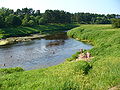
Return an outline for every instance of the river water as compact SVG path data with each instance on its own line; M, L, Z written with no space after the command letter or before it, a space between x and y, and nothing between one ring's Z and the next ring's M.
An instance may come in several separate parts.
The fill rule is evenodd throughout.
M21 67L26 70L36 69L40 68L44 68L55 65L59 64L65 61L65 59L70 57L73 54L77 52L75 51L79 51L80 48L87 49L91 49L92 47L93 46L74 40L76 39L68 38L66 34L67 33L59 33L54 35L48 36L44 38L33 40L28 42L24 42L11 45L5 46L0 46L0 68L20 67Z

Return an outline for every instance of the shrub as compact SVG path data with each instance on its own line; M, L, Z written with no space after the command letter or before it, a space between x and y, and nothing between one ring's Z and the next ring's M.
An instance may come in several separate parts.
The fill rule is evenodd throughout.
M75 72L78 72L82 70L84 74L87 74L89 70L91 67L88 62L84 61L78 61L75 66L74 68Z
M0 69L0 74L10 74L11 73L24 71L21 67L18 67L14 68L8 68Z
M76 53L71 56L72 57L65 59L68 61L72 61L78 58L78 56L80 53L81 52L76 52Z
M115 28L120 28L120 18L116 19L112 19L112 26Z

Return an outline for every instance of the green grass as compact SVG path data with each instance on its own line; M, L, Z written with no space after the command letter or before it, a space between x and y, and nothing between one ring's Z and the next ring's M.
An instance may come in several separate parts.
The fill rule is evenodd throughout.
M94 48L90 50L90 53L95 57L91 63L92 64L92 68L87 76L90 80L89 79L90 83L85 83L90 85L86 86L85 87L96 90L107 90L109 88L118 84L120 84L120 29L114 29L110 26L112 25L81 25L83 26L74 29L68 32L68 35L71 37L75 38L79 38L79 40L87 40L91 41L94 46Z
M87 73L89 68L90 68L90 66L87 62L81 61L80 62L76 62L70 63L72 62L66 62L60 65L54 66L55 67L50 67L45 69L41 69L28 71L20 72L16 72L9 74L5 74L0 77L0 90L14 90L12 89L19 90L39 90L37 89L44 90L63 90L78 89L80 88L79 84L79 80L77 80L77 78L82 76L84 77L83 75Z
M120 84L120 29L114 29L109 25L82 25L79 27L75 28L68 32L69 37L77 38L80 40L89 40L94 46L95 47L88 51L94 56L93 60L91 62L87 62L83 61L73 62L67 61L59 65L53 66L48 68L33 70L28 71L16 72L0 74L0 90L108 90L108 88L115 86ZM76 58L74 55L71 57Z
M40 25L32 27L21 27L23 26L19 27L12 27L4 28L0 28L0 39L4 38L13 37L20 36L24 36L37 33L46 34L48 34L54 32L62 31L71 29L77 26L78 25L72 24L49 24L47 25Z

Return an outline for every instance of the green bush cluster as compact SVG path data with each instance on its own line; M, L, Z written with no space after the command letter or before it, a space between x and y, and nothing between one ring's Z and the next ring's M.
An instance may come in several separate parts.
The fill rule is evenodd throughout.
M84 74L88 74L89 71L91 67L89 63L85 61L78 61L74 67L75 72L80 72L82 69L83 73Z
M120 18L116 19L112 19L112 26L115 28L120 28Z
M0 74L10 74L15 72L19 72L24 71L21 67L17 67L15 68L6 68L0 69Z

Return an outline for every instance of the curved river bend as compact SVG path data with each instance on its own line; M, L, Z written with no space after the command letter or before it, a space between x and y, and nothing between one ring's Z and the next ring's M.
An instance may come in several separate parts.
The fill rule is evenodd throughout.
M59 64L65 61L65 59L69 57L81 48L86 49L91 49L92 47L93 46L89 45L83 43L67 37L66 33L59 33L61 34L51 35L53 36L48 36L44 38L35 40L32 41L19 43L11 45L5 46L0 46L0 68L18 67L21 67L25 69L26 70L36 69L40 68L44 68L55 65Z

